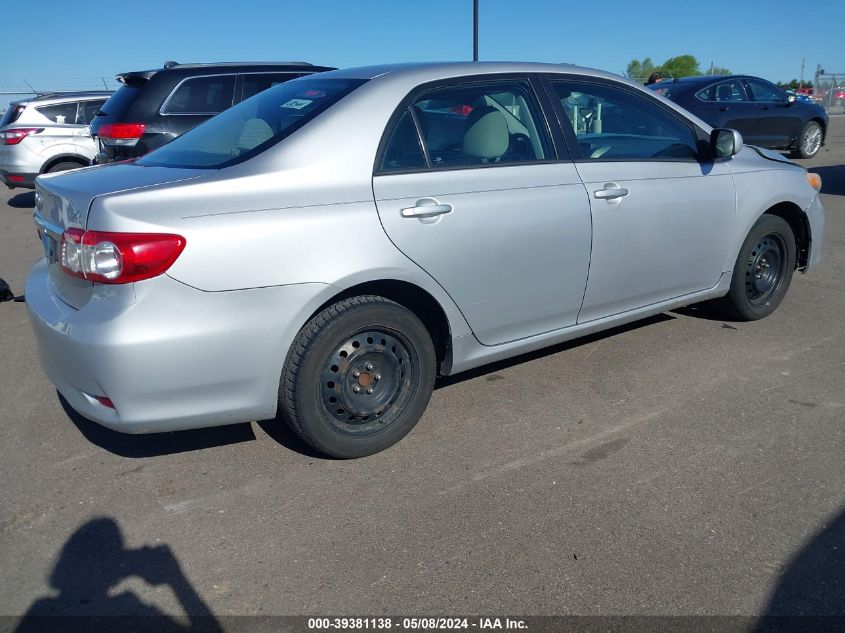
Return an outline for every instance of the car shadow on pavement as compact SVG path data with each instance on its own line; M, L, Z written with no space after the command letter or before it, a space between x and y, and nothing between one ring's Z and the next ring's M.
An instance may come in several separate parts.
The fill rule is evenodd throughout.
M836 166L825 166L808 168L810 172L818 174L822 180L822 184L821 193L829 195L845 195L845 165L838 165Z
M57 392L60 403L65 413L88 441L114 454L129 458L141 458L185 452L255 440L255 435L249 423L236 424L172 432L144 434L124 434L107 428L82 416Z
M65 543L47 580L55 595L44 596L34 601L15 628L15 633L43 633L59 631L63 633L113 631L154 632L201 631L209 633L222 633L223 628L185 575L176 557L167 545L145 546L133 549L126 546L118 524L111 517L100 517L88 521L76 530ZM122 583L131 577L139 578L151 586L170 588L185 616L171 617L154 605L146 602Z
M790 561L774 588L767 606L754 633L780 631L845 631L845 511L843 511L814 536Z
M489 364L451 376L439 377L436 382L435 389L446 387L512 367L524 363L539 359L574 348L621 334L627 332L659 323L673 320L675 317L667 313L662 313L653 316L606 330L531 352Z
M29 191L27 192L18 194L8 200L8 205L14 208L35 208L35 191Z

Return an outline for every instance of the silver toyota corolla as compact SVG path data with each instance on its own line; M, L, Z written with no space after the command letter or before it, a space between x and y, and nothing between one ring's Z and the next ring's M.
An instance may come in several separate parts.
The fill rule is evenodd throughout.
M777 154L748 146L732 130L714 130L678 106L616 75L565 65L506 63L455 63L371 67L330 72L281 84L226 111L137 161L38 178L36 221L46 251L27 281L26 296L45 371L68 402L84 416L124 432L152 432L278 418L322 452L346 458L372 454L397 442L415 425L427 406L437 374L449 375L688 304L712 299L737 319L755 320L770 314L783 298L795 270L806 271L819 261L823 222L819 178Z

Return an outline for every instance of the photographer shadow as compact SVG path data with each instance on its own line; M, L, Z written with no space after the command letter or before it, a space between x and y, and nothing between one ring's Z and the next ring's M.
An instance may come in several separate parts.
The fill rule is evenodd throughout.
M187 579L171 550L166 546L127 548L117 523L112 518L96 518L84 524L67 540L49 577L49 585L59 593L55 596L38 598L18 623L15 633L36 633L60 631L64 633L130 630L136 633L155 632L193 632L222 633L223 629L208 607ZM143 601L129 589L115 594L115 588L129 577L138 577L152 585L170 587L186 616L174 617Z

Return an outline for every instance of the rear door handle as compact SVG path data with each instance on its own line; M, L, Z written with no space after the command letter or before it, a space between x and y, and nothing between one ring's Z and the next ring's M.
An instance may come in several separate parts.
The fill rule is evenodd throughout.
M602 189L594 191L594 197L598 199L603 199L609 201L619 199L628 195L629 193L628 189L620 187L620 186L614 183L607 183Z
M452 205L448 204L442 204L432 198L422 198L416 202L416 206L401 209L400 213L402 217L415 218L425 218L450 213L453 209Z

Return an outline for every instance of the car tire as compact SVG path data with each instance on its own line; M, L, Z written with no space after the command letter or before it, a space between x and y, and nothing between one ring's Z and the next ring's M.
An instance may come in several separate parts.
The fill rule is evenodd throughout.
M804 127L799 137L797 148L792 152L792 156L805 159L811 158L817 154L821 146L823 138L823 131L819 123L815 121L809 121Z
M386 449L404 437L419 421L431 397L436 373L436 356L431 336L425 326L413 312L383 297L368 295L344 299L322 310L302 328L290 348L281 376L279 398L279 414L305 442L324 454L339 458L354 458L370 455Z
M763 214L754 225L742 245L734 267L730 289L727 295L716 303L723 313L740 321L749 321L764 318L776 309L787 292L794 272L796 259L796 247L794 235L789 224L779 216Z
M48 169L45 173L54 173L76 169L80 169L84 166L76 162L68 161L64 161L55 164Z

